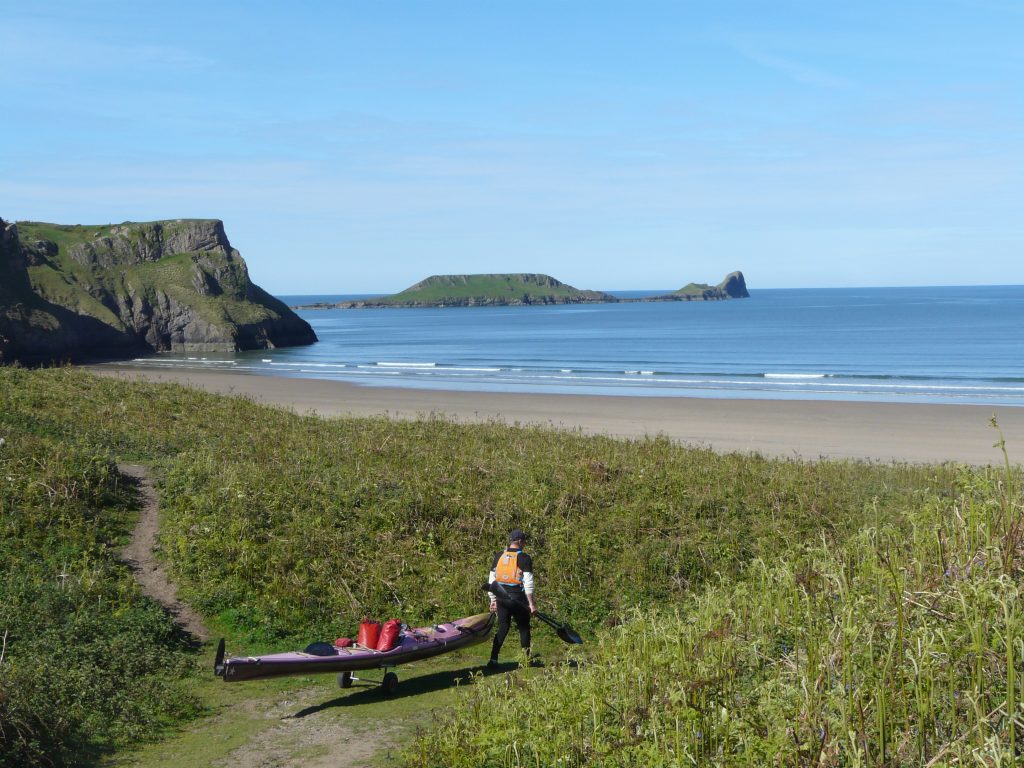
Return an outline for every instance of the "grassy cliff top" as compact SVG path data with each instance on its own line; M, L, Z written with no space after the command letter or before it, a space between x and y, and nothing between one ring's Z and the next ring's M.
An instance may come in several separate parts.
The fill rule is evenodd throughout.
M709 284L703 283L695 283L691 282L674 293L684 295L701 295L703 292L712 288Z
M567 297L588 295L593 292L583 291L563 283L547 275L526 273L510 273L505 274L439 275L432 276L399 293L386 297L380 301L400 303L407 302L437 302L452 299L482 298L493 299L517 299L523 297Z
M177 226L201 223L216 224L220 221L216 219L175 219L144 222L132 222L128 221L117 224L76 224L70 225L31 221L20 221L16 222L20 238L25 243L37 240L48 240L56 244L61 255L66 254L73 246L116 234L116 230L123 228L148 228L158 225L172 232Z

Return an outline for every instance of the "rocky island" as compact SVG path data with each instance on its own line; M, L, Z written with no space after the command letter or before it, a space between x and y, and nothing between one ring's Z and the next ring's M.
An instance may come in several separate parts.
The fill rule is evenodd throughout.
M717 286L693 282L673 293L640 298L624 298L600 291L578 289L547 275L527 273L458 275L433 275L397 294L361 300L337 302L320 302L292 307L298 309L368 308L394 307L510 306L591 303L613 303L663 301L707 301L749 297L742 272L736 271L731 273Z
M318 340L310 325L250 280L246 264L228 240L221 220L178 220L96 226L51 224L35 222L8 223L0 219L0 363L123 357L159 351L190 352L229 351L309 344Z

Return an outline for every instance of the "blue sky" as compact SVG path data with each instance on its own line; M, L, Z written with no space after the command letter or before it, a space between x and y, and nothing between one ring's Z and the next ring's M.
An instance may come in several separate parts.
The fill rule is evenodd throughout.
M693 281L716 282L733 269L743 269L751 288L1024 283L1024 3L1013 0L686 2L530 0L311 2L0 2L0 218L97 223L189 217L221 218L256 282L277 294L392 292L434 273L545 272L584 289L667 289Z

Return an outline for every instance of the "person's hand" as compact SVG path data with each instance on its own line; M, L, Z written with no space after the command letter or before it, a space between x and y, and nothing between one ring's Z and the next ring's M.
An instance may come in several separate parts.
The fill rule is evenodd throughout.
M528 601L529 605L529 608L531 615L535 615L537 613L537 609L535 601L531 597Z
M497 606L496 602L491 602L489 607L489 611L492 613L496 613Z

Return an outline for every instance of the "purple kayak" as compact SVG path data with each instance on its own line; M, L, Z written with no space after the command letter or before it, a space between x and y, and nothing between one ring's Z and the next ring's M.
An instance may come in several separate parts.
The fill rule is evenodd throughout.
M474 645L487 639L494 625L494 613L484 613L433 626L404 630L394 648L385 652L354 645L347 648L338 648L326 643L314 643L305 650L256 656L225 657L223 639L218 648L214 672L226 682L233 682L274 677L320 673L338 673L339 684L343 687L351 686L351 671L382 668L386 670L401 664L431 657ZM397 675L388 671L382 684L386 692L391 692L397 684Z

